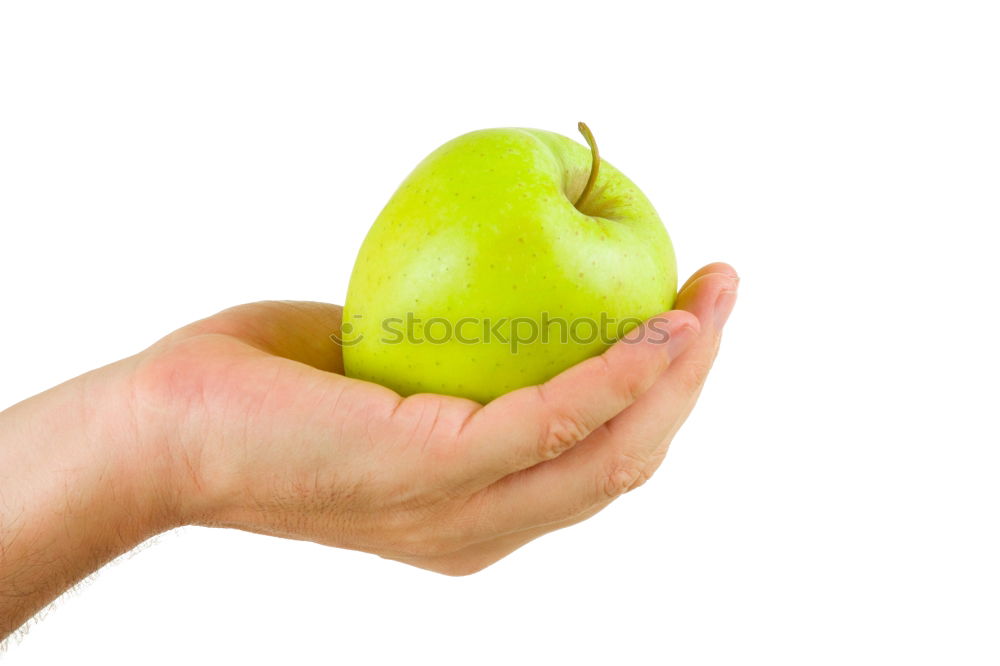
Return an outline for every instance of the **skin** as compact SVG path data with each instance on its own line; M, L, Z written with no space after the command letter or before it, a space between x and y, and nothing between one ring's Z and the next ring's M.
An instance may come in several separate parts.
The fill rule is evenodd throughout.
M328 335L341 327L341 307L311 302L264 302L236 307L178 330L138 354L76 378L0 412L0 638L5 637L72 584L157 533L185 524L221 526L365 551L444 574L463 575L480 570L541 535L590 517L623 493L644 483L661 463L671 439L692 409L718 350L723 325L735 301L738 278L726 264L713 264L697 272L678 294L678 308L635 330L600 356L582 362L540 385L515 390L484 406L470 400L433 394L402 397L388 388L343 376L342 361ZM649 334L653 323L667 325L671 339Z
M447 142L422 161L404 181L375 221L360 251L349 286L344 318L354 329L344 352L347 375L383 384L404 395L422 392L442 393L486 402L514 389L544 382L567 368L601 352L631 326L672 308L678 283L671 241L653 206L637 186L613 166L570 138L542 130L504 128L476 131ZM411 314L423 323L439 317L456 329L460 321L472 322L450 337L443 325L414 326L415 336L401 339L385 332L385 323ZM618 324L604 327L607 335L579 344L558 344L564 330L577 321L577 341L593 334L592 324L611 319ZM549 325L550 341L532 334L530 325L556 319L566 323ZM492 333L485 341L484 327L509 338L532 339L515 349ZM508 323L493 327L504 319L523 319L519 329ZM390 324L395 331L405 330L401 324Z

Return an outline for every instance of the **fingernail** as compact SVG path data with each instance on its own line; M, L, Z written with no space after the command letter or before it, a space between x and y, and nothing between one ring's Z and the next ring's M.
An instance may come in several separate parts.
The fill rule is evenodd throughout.
M729 289L721 292L717 298L714 310L714 321L716 330L722 330L732 311L737 298L737 293L736 289Z
M697 336L697 331L689 324L685 323L676 328L671 325L668 335L667 347L669 358L672 359L676 358L686 349Z

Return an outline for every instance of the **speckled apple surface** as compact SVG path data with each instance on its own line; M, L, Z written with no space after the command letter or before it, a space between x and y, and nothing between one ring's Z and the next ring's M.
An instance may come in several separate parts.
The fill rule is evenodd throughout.
M675 257L669 236L650 201L626 176L602 159L596 184L578 210L574 203L584 188L591 170L591 150L562 135L534 129L504 128L471 132L446 143L425 158L403 182L377 218L363 244L352 273L344 313L344 363L348 376L380 383L404 395L425 392L449 394L486 402L513 389L543 382L568 367L605 350L608 338L586 341L592 333L585 323L575 324L575 341L562 332L579 320L605 321L605 335L624 330L615 323L645 319L673 307L677 284ZM519 339L533 337L528 319L539 323L536 339L513 347L511 319L524 318L516 333ZM542 321L549 321L547 341L541 338ZM425 331L427 321L440 317Z

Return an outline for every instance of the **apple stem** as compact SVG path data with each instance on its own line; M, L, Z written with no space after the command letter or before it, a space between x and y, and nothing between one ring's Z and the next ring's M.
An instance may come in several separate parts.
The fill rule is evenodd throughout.
M578 129L586 140L590 148L592 156L591 169L588 180L583 190L574 205L579 210L581 206L592 191L595 185L598 176L600 165L600 157L597 145L592 133L588 126L583 122L578 122Z

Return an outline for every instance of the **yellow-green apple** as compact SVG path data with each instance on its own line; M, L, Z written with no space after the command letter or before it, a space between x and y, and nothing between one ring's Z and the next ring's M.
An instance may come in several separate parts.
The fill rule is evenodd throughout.
M590 131L581 123L589 148L559 134L535 129L505 128L474 131L447 142L424 159L403 182L378 217L364 241L352 273L344 312L343 351L347 375L383 384L404 395L422 392L450 394L485 402L514 389L538 383L603 350L640 321L670 309L675 301L677 280L673 248L665 228L649 200L624 174L599 157Z

